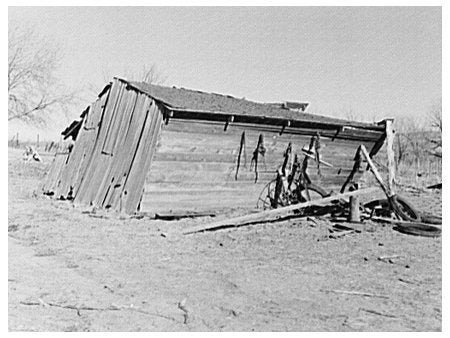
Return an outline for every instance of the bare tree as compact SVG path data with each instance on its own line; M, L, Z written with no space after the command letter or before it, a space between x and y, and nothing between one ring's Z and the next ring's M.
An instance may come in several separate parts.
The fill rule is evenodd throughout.
M161 73L157 68L155 64L153 64L149 67L145 66L144 65L140 73L136 74L135 79L138 80L151 84L161 84L165 82L165 79Z
M341 114L346 120L353 121L359 121L361 120L361 116L359 116L357 112L355 112L353 108L350 106L346 106L348 107L343 108L341 112Z
M415 166L419 166L423 151L424 153L425 132L423 127L417 119L412 119L408 117L400 117L395 120L395 124L396 136L395 145L397 157L397 166L404 161L407 157L417 164Z
M158 69L156 65L154 63L149 67L144 65L140 71L136 72L137 71L126 70L122 72L125 78L132 81L140 81L145 82L151 84L156 84L160 85L164 83L166 79ZM115 73L108 69L102 69L102 78L104 83L100 84L102 85L111 81L114 76L120 76L119 74ZM88 86L89 92L97 95L101 88L91 82Z
M439 101L431 106L429 117L431 121L431 127L435 129L438 132L432 137L428 139L431 144L432 151L428 151L431 155L442 158L442 101L440 98Z
M432 127L437 128L441 133L442 131L442 101L440 98L439 101L431 106L430 112L429 114L431 121Z
M68 90L62 86L54 75L60 63L60 48L56 45L38 35L30 28L22 28L17 26L9 29L8 40L8 121L15 119L33 123L45 123L47 116L57 108L65 111L68 105L74 101L75 97L75 93Z

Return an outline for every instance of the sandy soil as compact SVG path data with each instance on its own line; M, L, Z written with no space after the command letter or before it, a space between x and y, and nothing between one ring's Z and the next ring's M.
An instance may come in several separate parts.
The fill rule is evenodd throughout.
M186 236L177 235L180 229L201 222L212 222L214 218L207 218L170 222L120 217L73 207L69 202L51 200L37 193L38 187L50 165L50 158L44 156L45 164L21 162L21 151L9 149L9 330L14 331L441 331L441 238L423 238L398 233L390 226L372 223L360 226L362 231L330 240L325 221L298 219ZM402 194L422 208L441 213L441 192L406 192ZM390 259L378 260L381 256L399 256Z

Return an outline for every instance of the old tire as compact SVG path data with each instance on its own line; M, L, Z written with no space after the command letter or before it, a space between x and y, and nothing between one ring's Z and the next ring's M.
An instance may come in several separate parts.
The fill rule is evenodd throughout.
M391 207L396 214L402 219L407 221L416 222L421 222L420 213L404 198L398 195L394 195L389 198L389 202Z
M418 222L409 222L407 223L398 223L393 229L402 233L412 235L426 237L437 237L441 236L442 231L440 227Z
M437 216L427 212L421 212L420 217L421 215L421 222L429 224L433 224L442 225L442 217Z

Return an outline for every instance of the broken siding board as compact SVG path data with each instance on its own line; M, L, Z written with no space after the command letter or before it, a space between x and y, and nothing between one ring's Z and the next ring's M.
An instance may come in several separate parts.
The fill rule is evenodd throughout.
M99 163L101 163L104 157L101 152L103 147L104 141L109 124L116 107L116 104L123 91L123 84L117 81L115 81L112 85L109 96L102 113L94 146L90 157L87 164L85 174L80 184L80 187L74 201L78 204L90 204L97 189L99 185L97 177L99 170Z
M129 133L136 133L136 122L140 116L140 112L145 101L145 97L141 94L137 96L133 109L130 114L130 119L125 125L123 130L118 132L122 142L118 145L116 145L114 152L113 161L111 165L109 174L110 178L110 182L109 187L105 190L106 194L103 200L102 206L105 208L109 208L113 206L113 200L115 200L116 196L120 194L124 181L126 178L127 172L123 172L123 167L129 166L130 161L129 154L134 152L135 146L132 142L133 136ZM124 134L121 137L120 134Z
M148 112L146 121L142 133L142 137L132 162L127 179L124 185L121 201L120 210L128 213L132 213L136 211L143 192L143 186L149 169L159 136L163 119L163 115L159 108L156 104L152 104Z
M61 183L61 175L63 171L63 168L66 164L70 153L68 152L64 152L66 153L57 153L56 169L54 179L52 184L50 188L52 192L56 192L58 189ZM55 194L55 196L59 198L59 196Z
M121 157L120 150L124 142L124 137L133 114L138 96L136 92L127 92L129 91L123 93L128 97L122 99L123 106L119 108L116 115L120 115L120 117L115 119L121 121L116 124L114 128L110 130L111 134L107 136L112 139L111 143L113 148L108 149L110 156L102 165L103 167L103 175L101 178L101 182L97 190L97 192L93 200L93 204L101 207L105 207L105 200L107 195L114 187L116 183L113 174L114 166L124 160Z
M112 121L116 118L115 116L121 113L120 107L126 99L123 98L124 92L124 88L120 88L120 92L116 99L113 106L111 106L109 110L105 112L102 124L105 122L105 128L99 130L99 149L96 150L97 154L95 160L96 160L94 169L92 172L91 183L86 193L87 203L100 208L102 201L98 201L96 198L103 187L103 180L110 164L112 157L110 153L105 153L103 147L106 138L111 136L106 133L106 129L108 132L115 133L111 126ZM120 101L120 104L116 103Z
M111 207L114 209L120 208L119 203L120 196L122 192L124 184L129 173L128 172L135 152L139 144L139 130L143 127L147 113L152 101L147 96L140 94L130 122L125 135L123 145L116 155L118 155L114 166L111 172L114 183L110 189L108 194L105 200L104 207Z
M102 205L96 199L103 186L103 181L106 174L109 166L112 160L112 154L104 152L101 146L105 139L108 135L100 130L98 135L99 145L99 149L95 150L97 154L95 161L95 167L92 172L92 177L90 178L91 184L88 188L86 195L88 199L88 203L99 207ZM108 126L109 132L115 132L111 129L110 125L114 119L116 114L120 111L120 106L121 105L117 106L117 101L123 102L122 93L119 93L113 108L109 109L108 115L104 114L106 119L101 122L106 122L104 127Z
M82 128L81 128L78 136L77 141L74 145L71 151L66 164L62 169L61 179L61 183L56 193L59 197L60 196L67 198L71 192L73 197L74 182L77 176L80 172L80 167L82 163L83 157L84 148L87 146L86 141L87 136L85 134L86 132L85 127L90 114L88 109L85 113L82 122ZM94 111L96 106L99 104L98 101L94 102L92 111Z
M84 128L81 128L77 140L72 149L72 150L66 159L66 162L59 167L60 173L59 182L57 186L55 184L54 188L56 189L55 194L59 197L66 198L70 190L74 183L74 177L77 177L80 173L79 166L78 168L80 158L79 157L80 148L84 147L85 140L82 135L84 132ZM86 109L82 115L82 123L84 124L88 116L92 115L93 111L93 107L96 107L97 101L90 106ZM55 176L53 179L56 180Z
M50 193L52 192L54 193L57 186L58 181L58 177L60 174L61 170L65 163L67 159L68 153L56 153L53 160L50 170L47 175L46 181L43 187L43 191L46 193Z
M123 111L129 103L129 91L122 86L120 95L117 98L111 110L113 113L110 117L104 138L102 141L102 152L106 154L112 155L113 151L114 144L116 140L116 134L118 130L120 123L123 118Z
M84 175L86 174L86 169L90 161L95 144L98 132L99 125L104 108L108 98L109 93L105 93L105 95L101 96L100 101L96 101L96 104L92 106L90 111L88 117L91 122L87 124L84 130L83 135L85 145L82 149L82 158L80 164L79 170L77 174L73 180L73 196L77 195L79 187Z

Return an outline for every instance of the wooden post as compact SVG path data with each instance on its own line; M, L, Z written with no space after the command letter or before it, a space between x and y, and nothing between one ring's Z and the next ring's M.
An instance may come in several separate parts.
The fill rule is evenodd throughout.
M18 148L19 144L19 134L17 131L16 136L16 145Z
M39 147L39 134L37 134L37 138L36 149L40 148Z
M356 223L360 223L361 220L360 215L360 202L358 194L353 196L350 196L350 207L349 222ZM356 191L358 188L358 184L354 184Z
M395 138L393 127L393 119L386 119L385 122L386 142L387 148L388 170L388 179L387 186L390 196L395 195L395 155L393 147L394 143L394 136Z
M383 191L386 195L388 198L392 196L389 191L387 187L385 185L382 178L377 169L373 163L367 150L364 145L361 145L360 148L362 154L366 160L371 170L379 184Z

